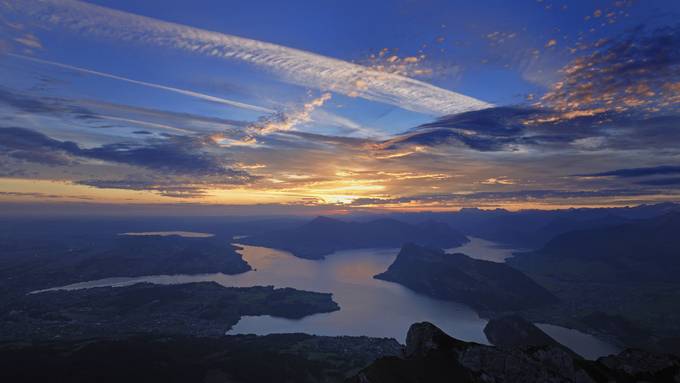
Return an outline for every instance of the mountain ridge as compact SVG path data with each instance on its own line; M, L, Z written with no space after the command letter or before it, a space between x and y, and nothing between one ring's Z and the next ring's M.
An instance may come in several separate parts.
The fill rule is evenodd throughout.
M436 298L455 301L466 304L483 313L524 309L556 303L557 298L521 272L501 263L474 259L460 253L447 254L438 249L428 248L412 244L408 244L403 246L396 259L385 272L378 274L373 278L399 283L413 290Z
M301 258L312 259L320 259L336 251L366 248L384 248L399 247L408 242L413 242L428 246L444 247L448 248L457 247L469 241L465 236L450 228L447 224L430 220L416 224L412 224L389 218L380 218L366 222L344 221L324 216L320 216L296 228L284 230L272 231L239 240L242 244L270 247L288 251Z

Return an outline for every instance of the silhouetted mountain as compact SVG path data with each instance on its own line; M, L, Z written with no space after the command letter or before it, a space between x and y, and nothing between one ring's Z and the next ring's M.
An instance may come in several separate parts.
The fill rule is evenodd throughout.
M214 238L189 238L178 236L122 236L115 233L110 233L102 239L87 241L64 240L53 246L48 244L41 243L39 238L35 241L0 241L0 289L4 294L15 293L20 295L31 291L102 278L159 275L217 273L236 274L245 272L251 269L238 252L236 247L229 244L226 239Z
M254 235L273 230L294 228L308 220L297 217L280 217L276 218L256 217L202 216L169 216L161 217L129 216L116 217L94 216L35 216L17 217L0 215L0 245L7 242L20 243L29 243L34 246L45 245L53 248L80 246L95 242L106 242L117 239L117 233L131 232L188 231L214 234L216 238L226 240L239 235Z
M680 205L672 203L661 203L657 204L618 208L575 208L559 210L533 210L509 211L503 209L485 210L474 208L466 208L454 213L396 213L389 216L408 222L416 223L426 219L431 219L446 223L454 229L466 235L477 237L522 248L533 249L541 247L557 235L573 230L613 226L637 220L653 218L673 211L680 212Z
M365 222L348 222L326 217L319 217L295 229L274 231L242 239L241 243L280 249L288 251L301 258L318 259L335 251L364 248L383 248L400 247L405 243L412 242L423 245L447 248L460 246L468 241L466 237L443 223L432 221L427 221L417 224L408 224L397 220L384 218Z
M680 212L673 212L654 218L620 225L573 231L557 236L536 252L519 255L508 262L523 269L556 275L563 279L595 281L610 281L617 280L625 282L646 281L658 282L664 280L675 281L680 270Z
M677 339L680 335L680 255L680 212L671 212L661 216L614 226L574 231L559 235L539 250L517 255L507 262L528 274L561 299L562 304L530 313L532 320L548 322L576 328L588 332L617 338L624 345L662 350L660 338Z
M558 300L545 289L520 272L502 263L473 259L463 254L447 254L440 250L423 247L407 243L401 250L392 265L383 273L375 276L375 278L396 282L408 287L415 291L437 298L464 303L480 311L502 311L524 309L554 303Z
M680 359L672 356L654 354L638 350L626 350L619 354L601 358L597 361L584 360L559 345L499 348L461 341L451 337L429 322L413 324L408 332L405 357L391 356L380 358L349 381L355 383L422 383L454 382L467 383L498 382L521 382L525 383L566 382L676 382L680 372Z

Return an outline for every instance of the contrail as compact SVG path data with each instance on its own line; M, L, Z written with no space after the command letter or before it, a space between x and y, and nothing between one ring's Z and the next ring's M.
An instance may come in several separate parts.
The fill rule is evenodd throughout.
M128 118L106 115L97 115L95 116L107 120L118 121L145 126L147 126L158 129L168 130L181 133L189 133L191 134L196 132L174 127L164 124L160 124L151 122Z
M16 0L0 4L14 13L35 19L41 27L55 26L67 28L86 35L184 50L209 56L246 62L278 75L285 81L299 85L399 106L404 109L438 115L457 113L491 107L488 103L420 81L403 76L376 71L363 66L297 49L159 20L73 0Z
M274 113L274 110L262 107L208 95L188 90L147 82L128 78L107 73L70 65L48 60L40 59L13 53L7 53L8 56L62 68L98 76L122 81L138 85L169 91L187 96L235 107L255 111L266 113Z

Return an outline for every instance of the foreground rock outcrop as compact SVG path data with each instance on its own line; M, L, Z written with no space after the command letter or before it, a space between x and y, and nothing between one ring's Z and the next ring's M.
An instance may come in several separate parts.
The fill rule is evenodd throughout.
M590 383L595 382L680 382L680 358L668 355L659 355L637 350L630 350L595 361L588 361L576 356L561 345L524 346L513 348L502 348L465 342L452 338L431 323L423 322L412 325L408 332L407 343L403 357L390 356L381 358L349 380L355 383L468 382L472 383L491 382L566 382Z
M465 342L451 337L430 323L422 322L410 326L405 347L392 339L342 336L337 337L315 336L305 334L243 335L212 337L199 337L176 335L148 335L78 340L23 341L0 343L0 382L151 382L290 383L332 383L336 382L369 383L467 383L526 383L661 382L680 383L680 361L677 357L631 349L594 361L583 360L560 345L497 347Z

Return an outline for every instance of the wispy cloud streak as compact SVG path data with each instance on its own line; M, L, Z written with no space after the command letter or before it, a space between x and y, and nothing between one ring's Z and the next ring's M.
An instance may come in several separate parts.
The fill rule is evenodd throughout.
M36 19L41 26L53 26L64 27L87 35L185 50L204 55L246 62L276 74L291 83L395 105L408 110L442 115L481 109L491 106L485 102L423 82L395 74L381 72L359 65L292 48L250 39L199 29L71 0L22 0L8 4L12 11Z
M266 113L274 113L274 110L258 106L217 97L193 91L132 79L116 75L75 66L70 65L48 60L40 59L13 53L8 53L9 56L21 59L61 68L92 75L121 81L138 85L162 90L177 93L183 95L221 104L243 109Z

